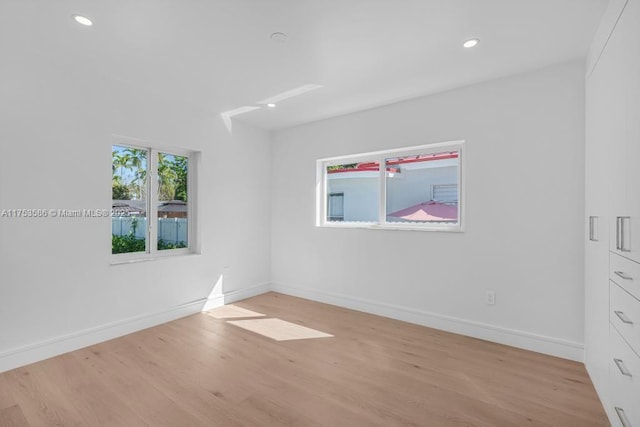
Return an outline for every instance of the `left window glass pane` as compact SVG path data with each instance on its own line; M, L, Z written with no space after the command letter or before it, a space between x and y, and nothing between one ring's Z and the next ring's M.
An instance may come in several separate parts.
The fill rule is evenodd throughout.
M148 187L147 182L148 160L148 150L115 145L112 148L112 212L111 216L112 238L112 254L143 252L147 251L147 209Z
M378 218L379 188L379 173L380 163L376 161L334 165L326 166L326 202L327 209L325 214L326 221L330 223L341 222L372 223L376 222Z

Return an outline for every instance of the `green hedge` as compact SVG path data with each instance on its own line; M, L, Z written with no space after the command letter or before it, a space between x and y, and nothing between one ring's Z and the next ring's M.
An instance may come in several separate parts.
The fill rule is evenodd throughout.
M133 252L145 252L145 240L137 238L134 235L130 234L129 235L121 236L112 235L112 254L128 253Z
M112 235L112 254L128 253L135 252L145 252L145 239L137 238L132 234L129 235L121 236ZM186 248L187 246L185 242L180 242L175 244L166 242L161 239L158 242L158 250Z
M185 242L179 242L175 244L166 242L164 240L160 239L158 241L158 250L173 249L186 248L187 246Z

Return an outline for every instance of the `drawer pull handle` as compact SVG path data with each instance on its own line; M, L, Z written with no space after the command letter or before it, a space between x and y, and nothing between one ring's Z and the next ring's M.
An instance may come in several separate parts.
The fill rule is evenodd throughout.
M589 240L592 241L597 242L598 240L597 233L597 229L598 217L596 216L590 216L589 219Z
M622 243L620 242L622 239L620 236L620 231L622 230L622 226L620 224L622 221L622 217L616 217L616 249L620 251L621 249L622 251Z
M633 277L632 277L621 271L614 271L615 275L616 275L621 278L625 280L633 280Z
M628 233L627 227L625 227L625 221L630 222L631 217L625 216L616 217L616 249L622 252L631 252L630 248L627 245L627 239L625 235Z
M622 408L618 407L614 408L623 426L624 427L631 427L631 425L626 416L625 412Z
M632 377L632 374L629 372L624 363L621 359L619 359L613 358L614 361L622 375L630 377Z
M614 312L619 319L624 323L626 324L633 325L633 322L627 318L624 312L620 311L614 311Z

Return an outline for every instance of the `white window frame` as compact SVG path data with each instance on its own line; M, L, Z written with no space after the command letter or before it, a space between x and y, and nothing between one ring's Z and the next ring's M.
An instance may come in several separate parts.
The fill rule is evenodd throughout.
M145 242L145 252L136 252L117 254L111 254L111 264L113 265L152 260L164 258L198 253L197 230L197 216L196 212L197 202L197 181L196 176L200 153L181 148L156 146L148 141L127 137L113 135L111 147L116 146L147 151L147 178L146 182L147 194L147 226ZM187 222L187 248L157 250L158 226L157 200L158 194L157 172L158 168L158 153L187 157L187 207L188 211Z
M353 228L428 231L463 232L465 224L465 158L464 154L465 140L459 140L421 145L410 147L320 159L316 161L316 226L331 228ZM386 176L386 158L403 157L414 155L425 155L439 153L448 151L458 151L458 220L456 224L442 223L408 223L386 222L387 181ZM378 222L361 222L347 221L333 222L327 221L327 167L338 165L365 162L379 162L379 185Z

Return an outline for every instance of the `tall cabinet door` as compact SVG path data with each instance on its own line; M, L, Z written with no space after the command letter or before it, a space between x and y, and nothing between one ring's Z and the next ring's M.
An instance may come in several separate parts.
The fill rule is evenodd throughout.
M625 168L627 219L618 220L618 226L623 227L619 233L623 239L623 248L618 250L622 255L640 263L640 45L640 0L629 0L624 12L615 31L620 31L624 46L624 74L623 78L625 101L625 121L624 125L626 148Z
M591 74L587 77L586 94L586 152L585 199L586 213L585 278L585 363L613 425L640 425L640 420L625 420L639 415L635 405L639 402L637 394L629 393L625 381L630 377L619 370L617 350L608 344L608 324L611 313L625 313L615 310L617 305L631 304L636 299L626 292L615 293L610 302L609 280L633 280L640 268L640 251L640 46L640 0L620 0L610 2L616 4L615 11L622 12ZM632 350L626 351L629 344L613 335L613 342L618 343L629 363L640 363ZM622 406L629 408L626 416ZM610 258L607 248L612 252Z
M626 139L626 121L625 54L625 38L619 22L612 34L599 60L594 73L599 72L603 73L605 88L600 99L603 125L602 142L602 156L606 156L608 163L608 203L610 215L610 250L624 256L630 256L630 228L631 216L627 200L627 173L628 145Z
M613 101L610 83L614 70L606 55L586 80L586 90L585 198L585 323L585 363L598 394L602 399L605 407L609 406L607 399L609 394L609 289L608 285L609 277L609 195L610 191L609 176L609 165L611 161L608 155L611 129L616 120L612 106Z

